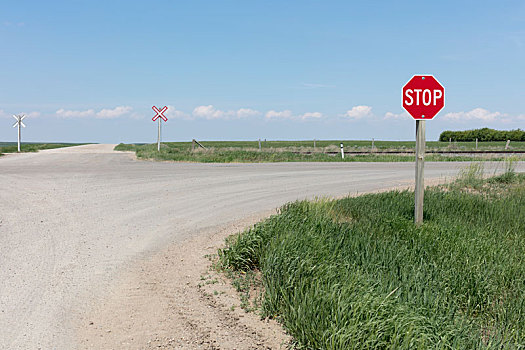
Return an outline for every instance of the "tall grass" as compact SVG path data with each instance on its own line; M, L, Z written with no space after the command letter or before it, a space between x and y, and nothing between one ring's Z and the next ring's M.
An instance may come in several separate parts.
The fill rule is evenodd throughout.
M525 347L525 212L525 174L516 174L510 183L488 180L477 190L459 184L428 189L425 194L425 223L419 227L413 224L413 192L391 192L323 202L294 202L283 207L280 213L256 225L251 229L230 239L226 247L219 252L224 267L240 270L261 269L265 290L262 312L266 316L279 318L301 347L316 349L415 349L492 349Z

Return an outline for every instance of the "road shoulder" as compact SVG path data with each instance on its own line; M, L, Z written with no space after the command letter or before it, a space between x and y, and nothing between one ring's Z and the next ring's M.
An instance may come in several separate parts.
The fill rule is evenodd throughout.
M278 323L272 320L262 320L254 313L248 313L241 309L239 296L226 278L212 269L210 260L205 256L216 253L218 247L222 246L225 238L234 232L238 232L268 216L273 212L267 212L224 227L219 231L204 233L198 237L174 244L126 272L115 284L113 288L86 313L79 315L76 327L77 338L80 349L274 349L285 348L289 338Z

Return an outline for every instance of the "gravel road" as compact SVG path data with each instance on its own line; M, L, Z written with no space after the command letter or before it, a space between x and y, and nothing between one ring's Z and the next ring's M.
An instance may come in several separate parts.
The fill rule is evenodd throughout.
M168 246L211 230L218 230L242 219L277 207L288 201L317 196L336 196L377 190L411 183L414 175L414 163L288 163L266 164L203 164L137 161L131 153L112 152L114 145L87 145L33 153L7 155L0 158L0 331L0 349L77 349L74 326L77 315L91 308L92 301L109 289L113 281L126 269L136 265ZM442 163L426 163L426 179L454 176L465 163Z

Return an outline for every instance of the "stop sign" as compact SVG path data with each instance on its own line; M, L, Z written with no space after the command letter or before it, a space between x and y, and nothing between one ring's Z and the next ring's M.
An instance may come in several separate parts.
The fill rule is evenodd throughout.
M444 87L431 75L414 75L402 89L402 106L415 120L432 120L438 112L444 107L444 100L445 94Z

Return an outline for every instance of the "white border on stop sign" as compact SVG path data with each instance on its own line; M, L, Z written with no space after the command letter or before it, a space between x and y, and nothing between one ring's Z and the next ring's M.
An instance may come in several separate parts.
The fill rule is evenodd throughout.
M413 74L413 76L401 87L402 107L408 114L409 116L415 120L432 120L444 109L446 105L445 98L445 87L434 75L430 74ZM403 105L404 98L403 93L403 88L416 76L430 76L434 78L440 85L443 89L443 106L436 114L433 118L414 118L406 109Z

